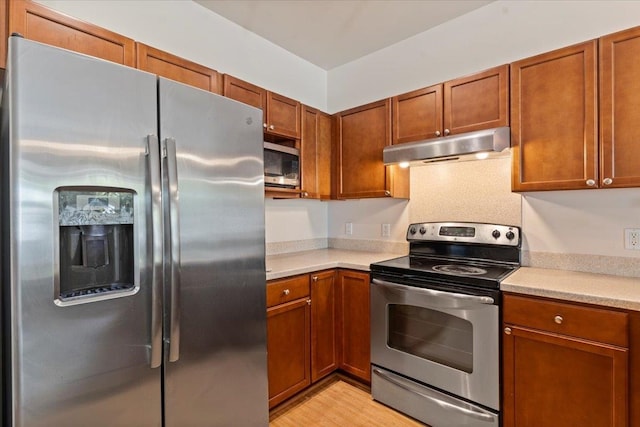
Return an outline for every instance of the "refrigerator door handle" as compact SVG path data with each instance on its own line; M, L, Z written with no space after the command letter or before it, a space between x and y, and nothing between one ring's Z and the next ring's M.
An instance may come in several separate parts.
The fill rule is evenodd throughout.
M179 204L176 147L176 141L172 138L166 138L164 141L163 154L166 158L167 164L167 175L169 199L168 202L168 215L170 223L170 293L171 301L169 335L169 362L175 362L179 360L180 337L180 250L179 217Z
M156 135L147 135L146 148L148 182L150 194L151 209L147 211L147 221L151 226L147 228L147 238L152 244L151 293L151 349L150 364L151 368L157 368L161 366L162 360L162 266L163 262L162 217L159 141Z

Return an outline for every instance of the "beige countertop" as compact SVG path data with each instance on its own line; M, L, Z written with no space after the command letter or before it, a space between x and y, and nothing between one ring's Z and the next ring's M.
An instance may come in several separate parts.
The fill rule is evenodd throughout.
M501 290L510 292L620 308L640 311L640 278L598 274L563 270L522 267L501 282ZM269 280L333 268L344 268L364 271L368 271L371 263L402 256L404 254L331 249L321 249L299 252L267 256L266 261L267 273L265 277Z
M321 249L301 252L266 256L267 281L269 280L327 269L336 268L342 268L365 271L369 271L369 265L374 262L403 256L403 254L356 251L336 249Z
M501 290L511 292L566 300L640 311L640 278L608 275L561 270L526 267L522 267L502 281Z

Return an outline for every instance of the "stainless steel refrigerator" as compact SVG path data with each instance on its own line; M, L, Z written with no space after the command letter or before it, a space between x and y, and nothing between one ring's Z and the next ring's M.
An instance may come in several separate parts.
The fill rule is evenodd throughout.
M2 101L2 286L3 290L6 426L168 426L266 426L268 422L266 346L264 211L262 112L244 104L131 68L11 36L5 88Z

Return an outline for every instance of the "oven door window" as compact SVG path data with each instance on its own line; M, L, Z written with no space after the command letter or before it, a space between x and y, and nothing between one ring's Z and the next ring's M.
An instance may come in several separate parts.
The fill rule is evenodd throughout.
M469 373L473 373L473 326L469 321L437 310L409 305L388 304L388 330L387 345L397 350Z

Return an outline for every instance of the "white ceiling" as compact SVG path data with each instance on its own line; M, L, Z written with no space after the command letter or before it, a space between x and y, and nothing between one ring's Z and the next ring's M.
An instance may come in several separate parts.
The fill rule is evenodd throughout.
M339 66L391 45L492 2L492 0L285 0L194 0L201 5L298 56L326 70Z

